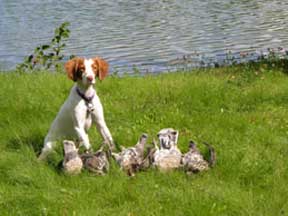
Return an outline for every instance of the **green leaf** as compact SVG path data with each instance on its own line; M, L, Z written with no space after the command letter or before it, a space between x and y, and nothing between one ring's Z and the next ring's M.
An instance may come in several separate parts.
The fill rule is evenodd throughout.
M73 54L69 56L69 60L70 60L76 57L76 55L73 55Z
M58 28L56 28L54 33L56 37L56 35L59 35L60 31L60 29Z
M55 38L57 43L60 43L58 42L62 39L61 38L58 34Z
M70 31L67 27L71 24L68 22L63 22L59 27L55 29L54 33L55 33L53 38L51 40L50 44L46 44L37 46L34 50L34 53L24 58L23 62L22 64L18 64L17 68L26 68L32 70L34 69L49 68L52 66L56 67L58 62L64 58L64 55L59 55L62 50L66 45L65 43L61 43L62 40L69 37L70 33ZM45 54L45 50L49 50L48 49L53 50L47 54ZM23 71L25 70L27 69L23 69Z
M69 33L67 32L63 32L62 36L65 38L68 38L69 37Z
M27 62L31 62L34 56L32 55L30 55L27 60L29 61Z
M40 50L40 46L39 46L35 48L34 51L34 52L38 52Z
M41 46L42 50L46 50L46 49L50 48L50 45L43 45Z

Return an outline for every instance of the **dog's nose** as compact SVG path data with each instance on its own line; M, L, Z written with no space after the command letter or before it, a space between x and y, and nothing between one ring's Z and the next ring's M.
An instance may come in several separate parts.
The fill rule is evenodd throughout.
M87 80L91 82L92 80L93 82L93 76L87 76Z

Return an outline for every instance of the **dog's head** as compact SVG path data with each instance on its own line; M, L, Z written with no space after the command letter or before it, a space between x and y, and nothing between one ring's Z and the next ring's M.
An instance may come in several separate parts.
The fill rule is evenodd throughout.
M177 147L178 137L178 131L171 128L167 128L160 130L157 135L160 143L160 148L163 149L171 149L173 147Z
M90 59L86 59L78 57L75 57L65 63L65 69L67 74L70 79L76 82L81 82L82 85L86 86L95 84L96 80L96 76L97 77L101 80L102 80L107 76L109 67L108 63L104 60L98 57L97 57Z

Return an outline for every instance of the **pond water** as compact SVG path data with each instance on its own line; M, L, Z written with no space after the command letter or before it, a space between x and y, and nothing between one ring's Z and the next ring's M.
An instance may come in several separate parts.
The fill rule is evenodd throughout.
M98 55L108 60L114 72L130 72L137 69L143 72L157 72L173 70L183 67L194 67L225 59L229 50L237 57L241 56L241 52L256 53L271 48L288 47L288 1L278 0L159 0L144 0L138 1L126 0L84 1L74 0L59 1L55 0L27 0L23 1L17 0L0 0L0 68L14 68L16 64L22 61L24 56L31 54L37 45L48 43L53 36L55 28L65 21L70 22L71 35L64 50L67 56L72 54L82 56L92 57Z

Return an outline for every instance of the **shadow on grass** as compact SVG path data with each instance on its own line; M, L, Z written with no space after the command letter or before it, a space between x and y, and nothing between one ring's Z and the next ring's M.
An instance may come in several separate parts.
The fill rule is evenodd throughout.
M34 134L26 137L25 136L17 137L10 139L7 144L6 147L8 150L19 150L25 146L32 148L36 155L37 155L40 153L41 149L43 146L43 142L44 138L42 135L38 134Z
M26 136L17 137L10 139L6 146L7 151L8 150L15 151L23 151L24 148L27 147L33 151L35 155L35 160L39 155L43 146L43 142L44 138L41 134L33 134L30 136L24 137ZM48 156L45 162L47 165L58 172L60 172L62 169L63 153L63 149L59 147L60 148L55 148Z

